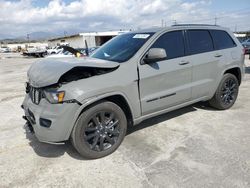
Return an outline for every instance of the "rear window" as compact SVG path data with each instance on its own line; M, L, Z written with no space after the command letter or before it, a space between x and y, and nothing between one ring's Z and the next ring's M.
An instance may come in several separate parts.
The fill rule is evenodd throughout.
M190 55L195 54L202 53L206 52L213 51L213 44L212 39L210 35L209 31L205 30L189 30L187 31L189 42L189 53Z
M217 50L228 48L231 48L236 46L235 42L233 40L229 34L227 32L219 30L212 30L210 31L214 42L215 48Z

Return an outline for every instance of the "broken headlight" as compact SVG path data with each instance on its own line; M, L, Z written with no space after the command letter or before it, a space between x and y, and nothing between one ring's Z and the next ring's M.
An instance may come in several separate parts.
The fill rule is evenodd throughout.
M64 101L65 91L61 91L49 90L45 90L44 93L45 97L50 103L54 104L58 103L62 103Z

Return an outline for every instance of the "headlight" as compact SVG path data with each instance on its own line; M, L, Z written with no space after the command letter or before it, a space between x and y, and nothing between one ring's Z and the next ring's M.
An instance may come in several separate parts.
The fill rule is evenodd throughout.
M46 98L49 102L54 104L58 103L62 103L64 100L65 92L63 91L55 91L45 90L44 93Z

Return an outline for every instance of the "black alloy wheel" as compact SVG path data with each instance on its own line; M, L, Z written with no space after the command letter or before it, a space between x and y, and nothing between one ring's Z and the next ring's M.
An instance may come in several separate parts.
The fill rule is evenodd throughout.
M215 108L221 110L230 109L228 108L232 107L236 100L238 95L239 86L239 82L235 75L228 73L223 76L223 77L213 97L209 102L210 105Z
M236 80L231 78L228 78L224 83L222 88L221 95L221 99L224 104L225 105L229 105L235 101L236 96L238 87L237 86Z
M126 134L127 126L127 120L125 115L122 109L116 104L112 102L106 101L101 101L87 108L79 117L72 131L71 136L71 140L73 145L80 154L85 158L94 159L106 156L114 152L119 146L123 140Z
M88 121L88 126L85 128L84 133L84 141L88 144L90 149L96 151L103 151L108 149L114 145L117 141L120 133L120 125L119 120L115 115L113 112L107 111L101 111L96 114L95 113L89 122Z

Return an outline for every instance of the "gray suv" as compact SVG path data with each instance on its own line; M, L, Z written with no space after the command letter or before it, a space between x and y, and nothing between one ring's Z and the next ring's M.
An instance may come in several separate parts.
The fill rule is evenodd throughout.
M31 66L28 72L28 80L26 88L26 96L22 105L28 125L34 132L40 142L57 143L70 139L78 152L85 158L100 158L112 153L118 148L126 134L127 127L135 125L146 119L201 101L208 101L211 106L221 110L230 108L234 103L238 94L238 90L243 75L244 53L243 47L230 31L218 26L200 25L176 25L171 27L143 30L123 34L114 38L101 47L93 54L87 58L47 59L36 62Z

